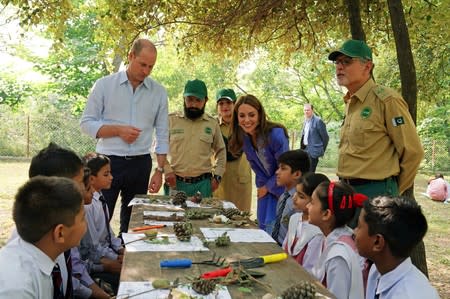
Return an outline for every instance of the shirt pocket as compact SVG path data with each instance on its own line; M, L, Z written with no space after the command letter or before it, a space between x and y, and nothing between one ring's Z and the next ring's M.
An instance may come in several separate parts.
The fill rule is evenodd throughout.
M178 153L178 154L183 152L183 149L185 141L185 134L183 133L177 133L173 134L174 133L170 134L170 142L171 152L174 153Z
M350 128L349 134L348 138L350 147L353 152L362 152L367 150L368 141L371 137L375 131L375 124L372 122L367 120L365 121L359 122Z
M201 134L199 137L200 142L199 143L199 151L201 154L202 155L209 156L211 155L213 139L213 136L208 134Z

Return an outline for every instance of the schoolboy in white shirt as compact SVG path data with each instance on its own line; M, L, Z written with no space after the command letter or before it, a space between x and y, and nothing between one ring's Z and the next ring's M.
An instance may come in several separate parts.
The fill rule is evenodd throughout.
M13 216L19 237L15 238L0 250L0 298L39 298L46 299L64 296L63 281L57 257L74 246L78 246L80 241L86 230L86 226L83 202L83 192L74 181L66 178L37 176L31 179L22 186L16 195L13 210Z
M423 238L427 230L427 221L421 210L420 206L412 199L399 197L390 197L384 196L374 198L364 202L362 211L359 217L358 225L355 231L355 241L360 255L366 257L374 262L369 273L366 292L366 299L404 299L423 298L432 299L439 298L437 291L431 286L425 275L413 265L409 256L412 250Z

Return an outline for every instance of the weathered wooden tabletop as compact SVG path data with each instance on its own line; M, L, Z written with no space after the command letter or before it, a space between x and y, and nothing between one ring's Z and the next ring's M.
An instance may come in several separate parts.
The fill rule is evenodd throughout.
M184 269L160 269L160 261L168 259L188 258L194 261L210 260L214 251L217 256L222 256L230 260L237 257L244 258L258 257L260 256L283 252L283 250L275 243L231 243L230 246L222 247L211 246L210 251L196 252L125 252L120 281L150 281L163 278L173 281L178 278L182 281L186 281L190 277L198 277L203 273L218 269L218 267L209 265L192 265L192 267ZM315 284L318 292L327 296L334 298L318 281L305 270L292 258L288 256L288 259L278 262L264 265L263 267L252 269L267 274L258 280L266 285L269 289L259 284L254 283L249 287L251 293L243 292L239 289L240 285L229 285L227 286L232 298L260 298L269 291L274 294L280 295L287 288L303 280L311 281ZM144 225L143 216L143 210L149 210L149 207L138 205L134 205L130 223L130 229L136 227ZM205 220L191 220L194 228L194 234L202 238L199 227L225 227L224 224L215 224ZM162 233L173 233L173 227L158 229Z

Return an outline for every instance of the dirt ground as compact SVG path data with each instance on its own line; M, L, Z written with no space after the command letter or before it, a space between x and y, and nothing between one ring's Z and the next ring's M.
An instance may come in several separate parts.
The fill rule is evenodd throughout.
M424 241L426 249L427 260L430 282L436 288L443 299L450 299L450 223L449 219L450 213L450 204L445 204L431 201L421 194L425 192L426 184L426 180L429 175L420 174L416 177L415 188L416 199L422 207L428 221L429 229ZM25 161L20 162L0 160L0 248L4 245L10 234L13 224L11 215L13 199L18 187L26 181L27 177L29 162ZM330 178L335 179L335 175L332 171L318 168L318 172L326 173ZM118 230L118 220L116 217L119 213L115 212L113 220L113 229Z

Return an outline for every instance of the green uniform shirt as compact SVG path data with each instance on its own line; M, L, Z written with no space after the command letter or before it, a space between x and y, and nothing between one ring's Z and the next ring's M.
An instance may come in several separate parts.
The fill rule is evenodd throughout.
M183 113L179 112L169 113L169 152L168 159L170 162L166 164L165 173L175 172L175 174L184 177L195 177L205 173L213 173L222 176L225 170L226 156L225 146L219 125L216 119L206 113L198 119L192 120L185 117Z
M378 85L370 78L353 96L346 95L344 99L346 103L345 112L345 119L340 132L339 158L337 176L344 178L357 178L379 180L392 176L398 176L400 194L412 185L417 170L423 157L424 152L406 103L398 93L391 89Z

